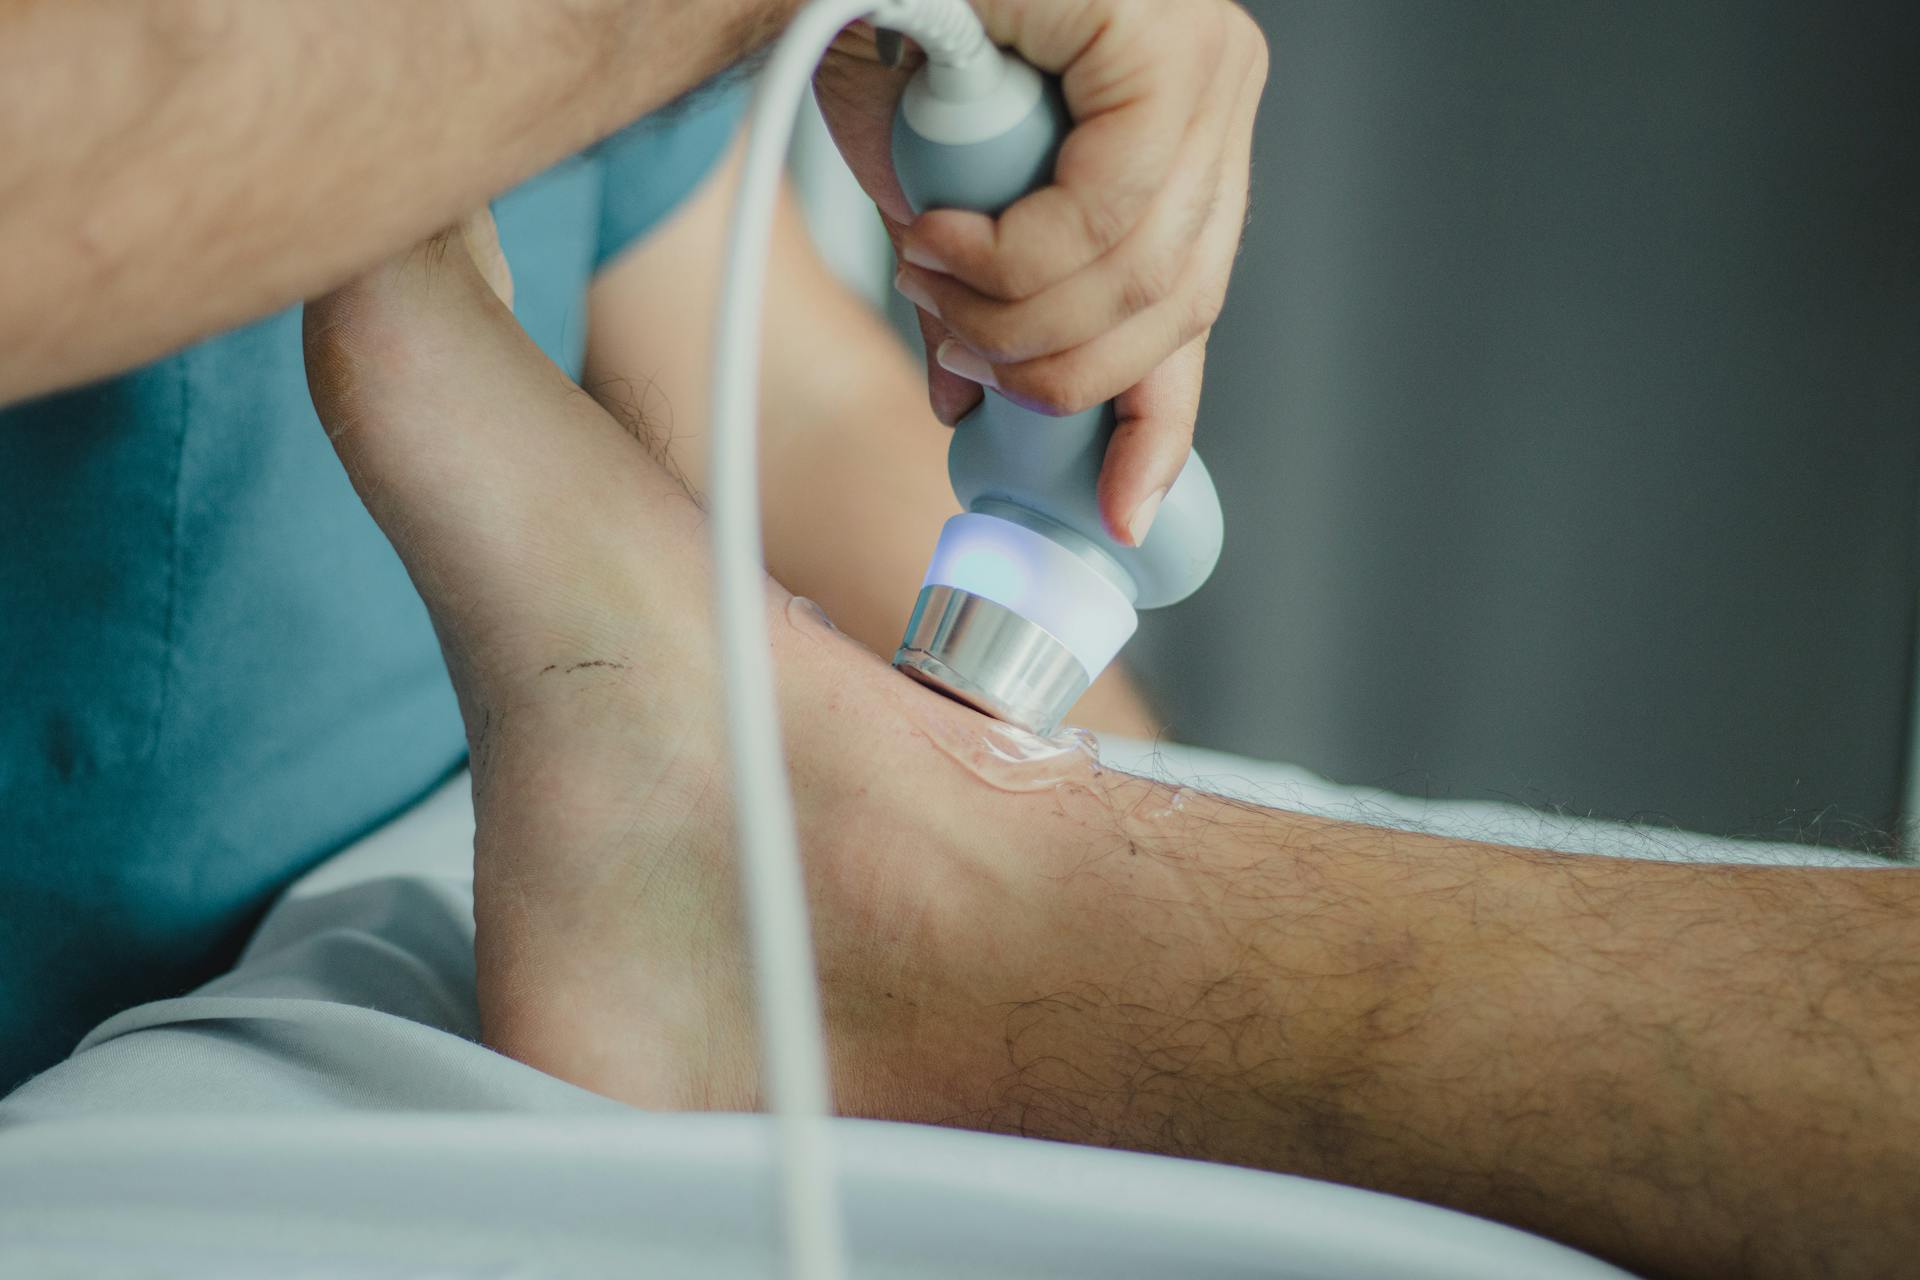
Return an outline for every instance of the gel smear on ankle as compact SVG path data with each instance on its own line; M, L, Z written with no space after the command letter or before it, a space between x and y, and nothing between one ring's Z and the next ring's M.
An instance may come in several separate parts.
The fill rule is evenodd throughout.
M1105 772L1100 762L1097 737L1089 730L1070 727L1048 737L980 715L956 716L950 705L936 698L929 705L925 691L916 689L901 704L911 720L937 748L991 787L1015 793L1046 791L1072 784L1083 784ZM789 624L805 635L836 635L839 630L819 604L802 595L790 596L785 611Z
M819 604L804 596L792 595L786 607L787 619L794 628L805 633L837 633L838 629L829 616Z
M1072 783L1083 783L1103 772L1095 736L1089 731L1072 727L1048 738L984 717L959 718L944 709L909 706L910 717L937 748L992 788L1015 793L1046 791Z

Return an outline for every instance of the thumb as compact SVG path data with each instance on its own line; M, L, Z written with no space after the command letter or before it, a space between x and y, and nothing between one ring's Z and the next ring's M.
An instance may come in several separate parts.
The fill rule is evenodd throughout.
M1140 383L1115 399L1117 424L1106 453L1098 488L1099 508L1111 534L1122 543L1136 546L1145 540L1161 502L1184 467L1191 449L1204 374L1206 339L1205 334L1175 352Z

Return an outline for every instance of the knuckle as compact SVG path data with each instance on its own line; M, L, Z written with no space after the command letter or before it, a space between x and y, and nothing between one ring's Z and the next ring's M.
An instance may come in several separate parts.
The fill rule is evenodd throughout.
M1251 12L1244 4L1234 3L1228 6L1231 19L1236 31L1251 45L1265 49L1265 36L1262 28Z
M1060 412L1052 398L1053 388L1048 374L1029 365L1019 365L998 370L1001 390L1016 398L1019 402L1040 412L1052 414Z
M1019 301L1031 296L1042 287L1037 267L1023 256L1002 252L987 260L983 265L976 283L980 290L991 298L1003 302Z
M1011 364L1029 358L1029 327L1022 318L1022 312L1005 305L977 303L944 318L951 333L994 365Z
M1174 245L1162 245L1142 255L1127 274L1122 285L1120 303L1123 317L1135 315L1156 305L1172 294L1180 281L1185 263L1184 258Z
M1235 51L1235 43L1240 34L1237 28L1237 19L1241 16L1235 5L1223 5L1216 8L1220 17L1219 21L1204 25L1200 30L1204 59L1203 66L1209 72L1225 64Z
M1132 273L1123 282L1118 302L1118 308L1121 318L1128 318L1145 311L1157 302L1160 296L1150 287L1150 283L1140 274Z
M1253 73L1258 81L1264 82L1270 66L1270 52L1268 40L1260 24L1244 9L1235 4L1231 9L1233 25L1236 29L1232 37L1234 43L1246 49L1251 59Z
M1000 359L998 353L989 349L988 336L991 328L977 308L969 303L957 302L940 307L939 322L949 334L963 342L966 346L992 361Z
M1067 415L1081 412L1099 403L1092 389L1091 380L1075 360L1050 360L1019 367L1009 389L1044 412L1057 415Z
M1047 353L1048 349L1044 318L1038 315L1030 307L1015 305L997 315L992 332L985 337L998 354L994 357L997 363L1015 363L1032 359Z
M1235 65L1245 66L1263 79L1268 65L1268 41L1261 26L1244 5L1230 0L1221 0L1217 7L1221 19L1217 27L1221 53Z
M1084 199L1078 202L1080 230L1090 249L1096 253L1103 252L1119 242L1131 225L1125 209L1132 201L1124 198ZM1110 191L1109 196L1116 194Z
M1186 317L1187 322L1184 337L1190 339L1212 329L1223 311L1225 300L1225 290L1216 286L1198 290L1190 301Z
M997 367L1018 362L1021 357L1019 349L1009 342L1006 331L987 328L973 328L965 331L954 329L955 335L961 339L965 345L983 357L991 365Z

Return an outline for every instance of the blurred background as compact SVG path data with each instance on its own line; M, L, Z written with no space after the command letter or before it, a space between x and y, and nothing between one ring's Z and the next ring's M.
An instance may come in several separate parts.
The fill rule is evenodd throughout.
M1215 579L1186 605L1147 616L1129 654L1175 739L1311 767L1334 780L1426 796L1495 799L1707 831L1879 848L1920 803L1914 752L1920 468L1920 6L1676 2L1583 4L1253 0L1273 55L1256 147L1254 209L1232 294L1214 337L1198 439L1227 509L1228 546ZM843 275L885 299L892 272L874 223L819 133L801 136L796 159L815 226Z

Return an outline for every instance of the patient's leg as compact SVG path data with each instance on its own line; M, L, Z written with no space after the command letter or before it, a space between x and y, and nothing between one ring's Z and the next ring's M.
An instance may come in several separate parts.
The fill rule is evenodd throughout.
M533 348L454 239L421 248L309 309L309 367L317 406L357 487L398 548L429 606L460 697L474 760L479 991L486 1040L499 1049L611 1094L649 1106L753 1107L757 1094L707 601L709 569L703 515L650 453ZM998 880L1014 850L990 847L970 778L925 742L925 726L966 726L977 717L924 691L798 609L769 584L775 650L835 1045L842 1107L864 1113L942 1117L981 1107L975 1083L1004 1071L998 1035L953 1037L936 991L997 944L945 912L965 884ZM1037 815L1053 806L1049 796L1004 797L1007 810ZM952 1079L928 1080L934 1062Z
M1654 1271L1883 1272L1915 1245L1908 1203L1920 1146L1920 1016L1914 882L1907 873L1687 867L1571 858L1405 835L1171 793L1079 762L1056 785L1017 794L989 787L934 742L980 734L985 722L892 674L878 659L785 609L770 586L779 673L841 1109L854 1114L944 1122L1222 1159L1358 1182L1503 1217ZM317 403L347 467L426 597L458 688L474 757L479 984L487 1042L551 1072L645 1106L743 1108L758 1100L706 604L708 569L701 515L641 447L533 349L454 240L414 253L311 308L308 349Z

